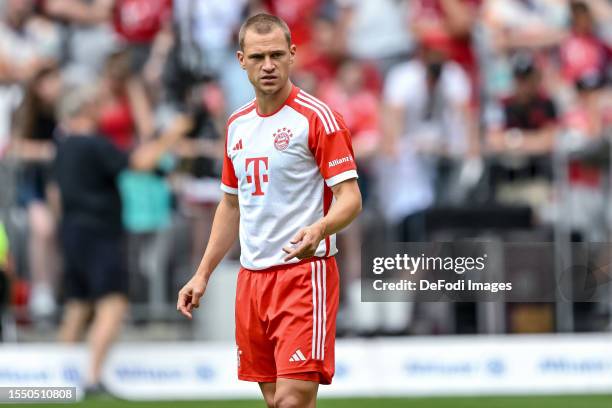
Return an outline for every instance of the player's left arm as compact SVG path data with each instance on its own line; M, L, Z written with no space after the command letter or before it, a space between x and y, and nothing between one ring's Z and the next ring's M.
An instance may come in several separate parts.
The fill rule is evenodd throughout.
M362 207L362 202L361 195L356 178L352 178L339 183L330 187L333 193L335 200L326 215L315 223L300 229L290 242L294 246L287 246L282 249L288 254L283 260L288 261L294 258L305 259L313 256L320 242L328 236L337 233L349 225L358 215L361 211Z

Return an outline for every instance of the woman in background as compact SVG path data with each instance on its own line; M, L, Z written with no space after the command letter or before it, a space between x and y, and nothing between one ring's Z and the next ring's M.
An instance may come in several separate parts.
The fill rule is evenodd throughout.
M46 187L49 178L50 164L55 154L54 135L56 124L54 108L60 93L62 84L59 70L55 67L48 67L40 70L28 85L21 105L17 111L14 123L14 150L18 158L23 162L18 181L18 202L27 209L29 232L28 248L29 256L29 265L32 287L29 306L34 318L44 318L52 316L56 308L54 289L58 268L57 249L54 244L55 232L55 221L47 201Z
M111 140L115 146L124 151L133 148L140 142L150 139L154 132L152 109L142 82L131 74L130 59L128 52L123 49L112 54L107 58L101 80L101 98L100 105L101 111L98 124L100 132Z

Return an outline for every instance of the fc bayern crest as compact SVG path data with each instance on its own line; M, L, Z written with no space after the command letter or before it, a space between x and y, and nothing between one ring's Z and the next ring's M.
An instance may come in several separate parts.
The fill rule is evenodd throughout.
M274 145L277 150L282 151L286 150L288 148L291 139L293 135L290 129L286 128L282 128L277 130L273 135L274 139Z

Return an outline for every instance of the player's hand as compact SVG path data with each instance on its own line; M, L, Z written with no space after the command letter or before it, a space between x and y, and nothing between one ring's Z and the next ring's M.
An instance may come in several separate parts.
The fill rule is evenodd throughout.
M324 226L320 223L316 223L300 229L290 242L291 246L283 247L283 251L287 253L284 260L286 262L294 258L302 259L306 259L314 256L316 250L320 242L324 237Z
M192 319L192 311L199 307L201 297L202 297L206 289L207 283L207 279L197 275L194 275L183 287L178 293L177 310L187 318Z

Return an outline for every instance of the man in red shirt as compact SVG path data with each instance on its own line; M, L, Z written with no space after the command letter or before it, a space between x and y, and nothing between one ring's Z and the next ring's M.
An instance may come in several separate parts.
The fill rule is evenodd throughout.
M215 215L209 242L198 270L179 293L177 309L190 319L205 290L210 275L239 235L242 267L239 274L236 301L236 341L238 348L238 375L241 380L258 382L268 407L315 407L318 384L330 384L334 373L335 323L339 297L338 272L333 256L337 253L335 234L352 222L361 210L361 197L356 179L357 175L349 133L341 116L319 100L293 85L288 78L297 51L286 23L277 17L266 14L257 14L246 21L239 32L240 48L236 55L255 90L256 98L232 114L228 120L221 188L225 193Z

